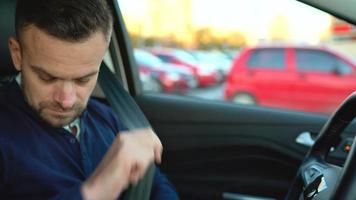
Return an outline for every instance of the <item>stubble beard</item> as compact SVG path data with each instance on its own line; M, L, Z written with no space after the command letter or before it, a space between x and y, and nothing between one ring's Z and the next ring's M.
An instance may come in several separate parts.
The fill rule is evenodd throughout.
M29 91L23 81L22 80L21 85L21 86L23 90L25 100L28 104L36 113L42 120L46 122L51 126L57 128L59 128L69 124L72 122L81 115L84 110L86 106L87 105L81 105L80 103L76 102L72 107L68 109L64 109L59 103L52 101L48 101L50 100L40 102L37 107L31 100L30 100L28 92ZM53 112L58 112L60 113L55 113ZM62 112L65 114L60 114Z

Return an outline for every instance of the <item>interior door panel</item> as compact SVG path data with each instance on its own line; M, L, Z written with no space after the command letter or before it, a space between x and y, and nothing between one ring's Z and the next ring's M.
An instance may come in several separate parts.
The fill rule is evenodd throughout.
M206 100L175 96L163 95L144 95L136 98L138 103L150 121L153 127L161 139L164 147L162 170L166 174L176 187L182 199L222 199L224 193L257 195L279 199L283 198L308 148L295 142L298 135L303 132L317 133L326 121L328 116L314 114L265 108L252 106L241 106L224 102L215 102Z

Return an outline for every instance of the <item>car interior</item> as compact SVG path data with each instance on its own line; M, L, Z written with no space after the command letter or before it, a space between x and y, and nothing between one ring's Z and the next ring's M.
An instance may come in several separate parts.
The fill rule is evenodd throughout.
M114 30L109 49L104 61L124 88L131 96L142 111L161 140L164 147L163 159L160 168L176 188L181 199L216 199L233 200L252 199L256 200L275 199L356 199L356 176L355 172L356 160L354 153L356 144L350 151L345 151L345 146L353 144L355 133L356 123L352 121L356 113L356 93L352 94L336 112L330 117L324 115L270 108L247 106L165 94L143 94L139 80L138 69L134 61L133 50L117 0L108 1L114 13ZM2 0L0 4L0 74L2 83L8 81L16 72L12 66L7 44L8 37L14 34L13 22L15 1L11 0ZM356 22L356 14L346 0L344 6L338 1L321 1L305 1L306 3L328 12L350 22ZM105 97L102 86L98 85L93 96L108 104L113 101ZM141 190L149 185L145 183L145 177Z

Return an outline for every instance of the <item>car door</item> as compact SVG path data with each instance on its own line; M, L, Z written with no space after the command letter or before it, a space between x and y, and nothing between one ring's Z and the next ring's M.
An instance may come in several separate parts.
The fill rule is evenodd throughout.
M243 84L241 87L246 86L244 87L249 88L250 93L254 95L257 104L262 106L279 107L289 107L289 102L291 102L290 95L292 80L292 73L289 66L289 51L287 51L287 48L274 48L257 48L250 51L247 55L246 61L243 65L246 69L244 75L244 77L240 79ZM238 82L235 84L239 84Z
M260 106L245 106L217 100L202 99L196 95L201 89L191 91L184 95L160 94L146 93L141 91L140 83L135 74L137 67L132 61L130 39L135 40L134 30L129 28L134 24L129 18L130 14L128 7L132 3L118 0L119 4L122 9L131 34L127 33L123 21L119 22L116 32L119 37L117 48L122 62L129 89L140 107L149 120L164 146L163 161L160 167L172 182L182 199L242 199L249 195L282 199L286 193L299 165L312 142L313 138L327 120L328 116L319 114L269 108ZM156 40L158 46L162 44L176 46L183 36L175 38L177 43L173 43L174 33L181 34L178 28L187 28L188 32L192 30L192 24L188 25L182 22L182 10L177 8L191 8L191 1L147 1L153 5L147 7L148 11L143 12L141 7L139 13L147 13L142 18L144 23L140 24L141 30L147 27L147 33L140 32L141 45L151 40L150 36L144 36L154 30L149 26L160 24L166 30L158 33L168 32L166 38ZM330 156L329 160L340 165L345 155L340 153L342 147L335 147L336 156ZM204 92L221 93L221 85L208 88L204 88ZM347 136L352 135L352 128L346 132ZM154 19L152 23L144 20L150 18ZM245 8L252 9L251 13L255 13L253 6ZM181 44L180 48L189 48ZM145 45L134 47L146 48ZM203 1L204 6L210 2ZM214 4L226 8L219 4ZM209 16L213 12L208 12ZM176 22L176 26L171 25Z
M310 111L331 113L342 101L345 98L353 92L356 87L354 76L354 70L352 66L337 56L325 50L315 49L295 49L295 63L299 80L295 85L293 98L297 101L296 108Z

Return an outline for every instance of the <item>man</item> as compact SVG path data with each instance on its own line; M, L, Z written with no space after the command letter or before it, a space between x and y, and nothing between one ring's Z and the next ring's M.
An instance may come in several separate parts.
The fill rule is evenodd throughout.
M90 98L98 77L99 67L109 43L112 29L112 20L110 12L104 0L18 0L16 11L16 37L9 38L9 48L14 66L20 73L13 82L0 89L0 199L85 199L102 200L118 198L129 184L134 184L142 177L151 162L160 162L162 149L160 141L150 129L144 129L128 132L108 107ZM151 199L178 199L173 188L165 177L156 169L151 195Z

